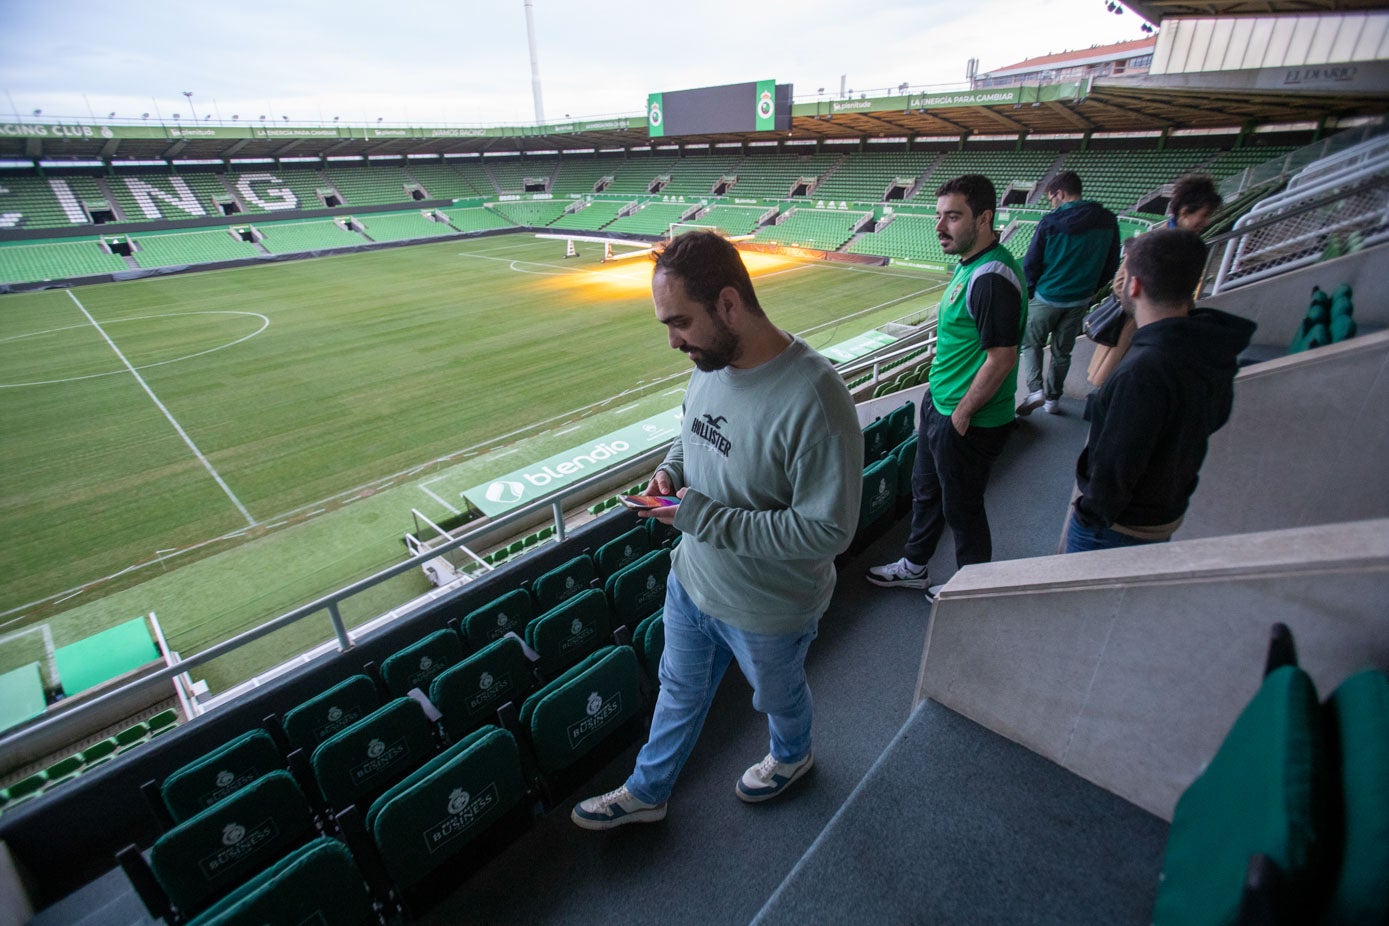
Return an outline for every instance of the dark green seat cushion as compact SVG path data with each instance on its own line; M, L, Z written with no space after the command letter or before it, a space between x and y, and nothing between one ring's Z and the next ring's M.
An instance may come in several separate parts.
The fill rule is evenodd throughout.
M173 904L185 914L195 912L285 855L293 847L305 841L313 833L313 819L305 797L288 771L278 770L253 781L229 797L172 828L156 840L148 855L151 869Z
M634 651L627 646L611 646L592 654L527 699L520 712L520 723L529 732L541 771L547 773L567 768L599 744L641 709L639 672Z
M606 596L599 589L588 589L565 601L533 620L526 628L525 641L539 656L541 670L549 677L553 678L591 653L610 642L611 628L611 615Z
M1367 670L1345 679L1328 700L1327 709L1339 755L1337 766L1342 797L1342 854L1326 917L1329 923L1389 923L1389 677L1379 670Z
M1258 852L1270 858L1287 878L1293 894L1309 893L1308 876L1321 865L1326 852L1325 733L1316 693L1308 674L1293 665L1272 671L1237 719L1204 772L1186 790L1177 803L1169 832L1153 923L1187 926L1236 922L1250 857Z
M493 642L439 675L430 687L429 698L442 714L441 724L451 739L456 740L480 726L495 721L497 708L510 701L519 705L535 686L535 679L520 640L514 636L507 636Z
M863 484L858 529L862 530L892 510L897 497L898 482L897 463L895 457L887 457L865 468L863 472Z
M632 628L664 606L666 583L671 567L670 550L660 549L651 552L615 573L605 585L612 609L613 624Z
M523 800L527 792L516 743L510 732L488 725L469 735L383 794L370 809L365 823L395 884L405 887L415 883L467 846L472 840Z
M893 438L894 432L893 422L888 418L884 417L875 420L863 428L864 452L864 462L865 466L883 459L895 445Z
M387 689L393 697L402 697L413 689L427 690L434 679L444 670L460 661L464 655L463 641L452 629L441 629L389 656L382 662L381 673Z
M463 618L461 625L470 648L476 651L511 632L522 634L526 625L534 618L537 612L530 594L524 589L517 589L500 596L487 604L471 612Z
M161 796L175 822L185 820L226 798L251 782L270 772L284 767L284 762L272 738L265 730L255 728L168 775L161 786Z
M891 423L891 434L890 439L892 446L897 447L903 442L917 433L916 416L916 408L913 402L909 401L890 412L886 417Z
M897 463L898 480L897 485L897 497L902 498L909 498L912 493L912 477L918 445L918 438L914 433L899 444L892 453Z
M419 703L409 698L399 698L329 738L313 752L310 763L324 800L335 809L367 802L425 762L435 752L430 723Z
M532 587L532 594L538 610L542 612L548 611L564 601L588 589L596 578L596 568L591 558L587 555L580 555L553 569L537 578Z
M288 711L282 719L282 725L292 748L303 750L307 755L327 739L381 707L381 700L374 682L365 675L354 675Z
M363 877L348 849L335 839L320 837L297 849L224 897L189 922L186 926L300 926L306 924L361 926L372 916L371 902Z

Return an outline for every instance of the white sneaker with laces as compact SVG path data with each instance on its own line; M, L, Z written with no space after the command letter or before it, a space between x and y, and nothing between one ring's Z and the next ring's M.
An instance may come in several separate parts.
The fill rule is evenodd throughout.
M1058 415L1062 413L1059 405L1059 400L1055 399L1047 399L1044 404L1044 411L1053 415Z
M571 814L572 821L582 828L593 830L604 830L631 823L660 821L666 817L667 804L649 804L636 799L624 785L605 794L587 799L575 805Z
M895 562L869 568L866 577L870 583L883 587L928 588L930 584L926 567L916 565L904 557Z
M808 753L805 758L795 763L781 763L769 754L759 763L747 769L737 784L735 790L738 797L747 803L755 803L767 800L779 794L813 767L814 762L813 753Z
M1023 401L1016 407L1016 415L1025 417L1029 415L1036 409L1044 404L1045 400L1044 393L1040 390L1029 393Z

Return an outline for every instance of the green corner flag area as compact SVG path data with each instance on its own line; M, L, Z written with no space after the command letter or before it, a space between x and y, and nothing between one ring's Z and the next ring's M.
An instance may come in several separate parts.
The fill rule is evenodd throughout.
M45 622L58 646L154 611L175 651L192 653L400 560L413 509L442 520L466 498L485 512L512 490L575 470L571 456L613 434L650 434L651 422L679 407L690 364L670 346L650 307L650 261L601 262L597 246L566 260L564 242L510 234L279 263L0 297L0 517L6 540L0 547L0 635ZM763 303L777 323L824 350L886 339L878 327L933 312L942 278L910 269L852 266L749 253L747 260ZM34 656L0 646L0 671L24 667Z

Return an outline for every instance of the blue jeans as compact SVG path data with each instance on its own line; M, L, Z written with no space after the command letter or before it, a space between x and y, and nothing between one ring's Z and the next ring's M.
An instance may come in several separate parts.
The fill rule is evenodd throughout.
M634 770L626 783L628 791L641 801L656 804L667 802L677 778L697 740L723 674L734 658L753 689L753 707L768 716L771 754L780 762L798 762L810 752L813 704L804 669L805 655L818 630L814 624L799 634L768 635L738 629L703 612L693 603L672 571L668 579L664 614L665 644L659 667L660 689L648 741L639 752Z
M1064 553L1071 553L1145 545L1164 542L1156 540L1145 540L1107 528L1094 528L1083 525L1078 519L1073 508L1067 526Z

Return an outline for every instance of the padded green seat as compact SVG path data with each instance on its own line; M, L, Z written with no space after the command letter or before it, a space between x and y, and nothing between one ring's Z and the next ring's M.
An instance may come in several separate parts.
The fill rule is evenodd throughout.
M122 752L145 743L150 738L150 729L148 724L143 721L118 732L113 738L117 744L118 752Z
M1327 923L1389 923L1389 677L1379 670L1365 670L1343 681L1327 701L1327 712L1336 732L1339 755L1338 771L1342 802L1341 861L1324 919Z
M589 588L597 576L593 561L587 554L576 557L542 575L536 579L532 587L532 594L538 610L542 613L551 609L566 600Z
M230 893L188 922L186 926L298 926L305 923L356 926L375 921L367 887L360 871L346 846L332 838L320 837L295 850Z
M564 770L579 760L640 711L642 706L638 664L632 647L611 646L593 653L527 699L520 710L520 724L529 734L541 772L548 774Z
M171 731L177 726L179 720L177 708L170 708L155 715L147 720L152 738Z
M471 843L473 839L523 801L527 792L516 741L510 733L495 726L481 727L384 793L371 807L364 822L392 879L403 888L416 883Z
M667 579L671 569L671 555L668 549L659 549L651 552L620 570L608 579L605 589L611 604L613 625L632 628L664 606Z
M335 809L353 804L365 804L427 760L435 752L431 724L419 703L409 698L398 698L329 738L313 751L310 765L324 800Z
M663 608L642 621L633 632L633 645L640 664L650 678L659 681L658 670L660 659L664 646Z
M49 788L76 777L83 771L83 756L79 753L65 757L44 770L46 781L44 787Z
M519 638L513 635L495 641L439 675L430 686L429 698L443 715L441 721L448 736L455 741L478 727L495 719L497 708L510 701L518 704L535 688L535 679Z
M889 440L892 447L898 446L904 441L912 437L917 433L916 420L916 405L909 400L885 416L891 432ZM919 369L913 371L911 385L915 385L919 374Z
M529 593L524 589L517 589L500 596L487 604L471 612L462 619L461 624L464 635L471 649L479 650L510 632L522 634L526 625L536 616L535 606Z
M281 769L256 779L231 796L175 826L156 840L149 853L149 867L172 903L185 915L199 910L231 888L243 882L285 855L290 849L306 840L314 831L313 819L304 795L289 773Z
M898 471L896 457L888 457L865 468L863 472L863 482L858 527L859 532L877 522L892 510L897 497L898 483Z
M292 748L310 753L325 740L378 709L381 703L375 683L365 675L354 675L324 692L300 704L286 713L281 723Z
M1306 881L1321 864L1326 849L1323 776L1317 774L1320 755L1325 748L1324 727L1314 686L1304 670L1288 664L1269 673L1255 696L1242 711L1204 772L1188 787L1175 806L1152 923L1190 926L1237 923L1250 858L1260 853L1277 865L1291 897L1314 893Z
M596 650L610 643L612 629L610 608L603 592L597 589L587 589L561 603L532 621L526 628L525 642L538 654L541 669L547 677L553 678Z
M651 534L641 525L627 531L611 541L600 546L594 555L595 564L599 575L605 578L610 577L620 569L652 551L654 545Z
M160 788L161 797L175 822L186 820L228 797L243 787L269 773L285 766L273 739L265 730L256 728L238 737L180 768L166 777Z
M8 787L6 791L10 801L16 801L40 793L49 781L44 771L39 771L24 778Z
M387 689L395 697L404 696L413 689L427 691L434 678L464 657L463 640L451 629L443 629L430 634L386 658L381 664L381 673Z
M889 418L883 417L875 420L863 428L864 452L864 462L865 466L883 459L896 443L892 439L895 432L893 423Z
M93 744L80 752L84 762L84 767L89 769L109 761L115 757L117 747L114 739L109 738Z
M912 477L918 445L918 438L916 434L912 434L894 449L893 454L897 464L898 483L897 488L897 498L902 499L910 499L912 495Z

